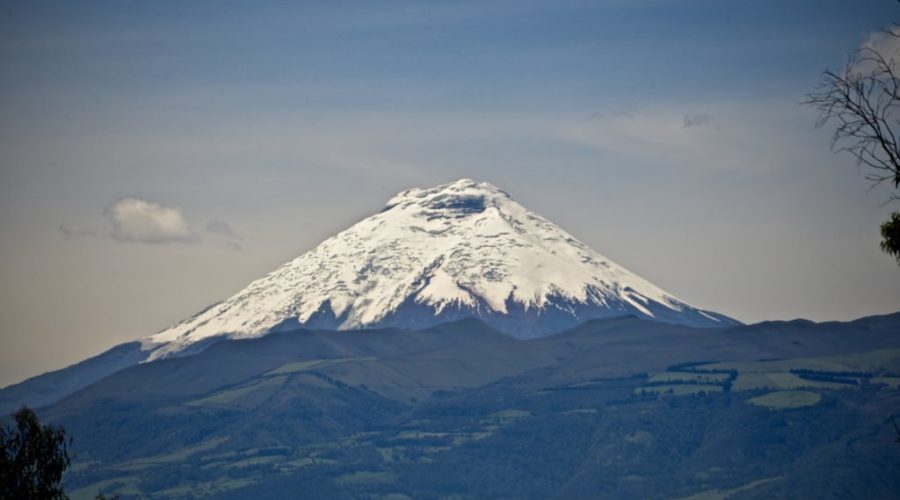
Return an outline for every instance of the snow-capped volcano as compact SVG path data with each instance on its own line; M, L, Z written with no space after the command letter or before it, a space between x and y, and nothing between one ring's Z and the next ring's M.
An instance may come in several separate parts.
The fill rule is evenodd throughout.
M715 326L735 323L729 318L692 307L599 254L551 222L514 201L508 194L488 183L465 179L429 189L409 189L390 199L382 211L363 220L244 288L232 297L143 341L145 349L155 349L150 358L165 357L202 340L223 335L232 338L257 337L272 331L303 326L316 328L351 329L390 326L421 327L472 316L523 339L557 331L588 319L628 314L697 326Z

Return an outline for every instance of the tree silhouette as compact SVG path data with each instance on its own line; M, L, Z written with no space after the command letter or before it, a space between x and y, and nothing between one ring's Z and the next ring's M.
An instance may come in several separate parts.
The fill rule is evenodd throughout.
M818 90L809 94L803 103L817 108L820 114L815 126L820 127L832 122L837 125L831 141L832 151L850 153L873 187L886 181L893 185L895 192L900 188L900 146L897 141L900 134L900 79L898 75L900 55L890 51L891 44L886 44L886 48L866 46L853 52L841 72L829 70L823 72ZM881 248L884 252L896 258L900 265L900 212L895 212L881 227L882 237ZM900 27L894 26L881 34L887 40L900 39ZM889 199L896 200L900 199L896 192Z
M40 424L35 413L27 407L23 407L12 415L15 426L10 425L0 430L0 500L57 499L67 499L60 483L63 473L70 463L65 432L61 427Z

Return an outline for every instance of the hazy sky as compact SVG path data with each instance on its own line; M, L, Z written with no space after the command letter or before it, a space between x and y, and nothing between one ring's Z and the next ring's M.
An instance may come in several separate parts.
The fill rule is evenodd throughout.
M882 206L890 192L869 187L849 158L828 152L829 130L814 130L815 111L797 105L826 67L836 68L876 30L900 15L896 0L760 0L752 2L715 0L483 1L466 2L36 2L0 3L0 353L0 386L77 361L121 342L151 334L226 296L380 207L396 191L469 177L492 182L610 258L688 302L749 322L780 318L845 319L900 310L900 268L878 250L878 225L896 205Z

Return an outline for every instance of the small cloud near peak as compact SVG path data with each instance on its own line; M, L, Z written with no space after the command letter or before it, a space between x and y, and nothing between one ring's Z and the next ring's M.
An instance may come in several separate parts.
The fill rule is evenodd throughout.
M189 224L180 208L166 206L144 199L128 197L117 200L103 212L111 227L109 235L112 239L122 242L136 242L154 244L158 244L174 242L189 243L197 241L197 237Z
M176 206L168 206L139 197L123 197L110 204L102 213L105 223L103 229L74 229L62 224L58 228L64 240L83 237L110 239L117 242L155 244L178 243L193 244L201 242L201 236L190 224L182 209ZM212 236L212 240L223 244L236 250L241 250L243 238L226 221L215 219L208 222L204 231Z

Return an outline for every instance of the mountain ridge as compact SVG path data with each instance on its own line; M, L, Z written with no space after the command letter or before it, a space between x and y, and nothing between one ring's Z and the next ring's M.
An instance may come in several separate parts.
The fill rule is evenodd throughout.
M486 182L463 179L436 187L407 189L390 199L381 211L360 221L256 281L229 298L142 341L152 359L169 356L206 337L223 334L231 338L255 337L274 331L306 327L338 330L385 327L420 328L474 316L505 332L524 339L550 334L589 319L634 314L662 321L697 326L713 326L741 324L731 318L687 304L593 250L556 225L513 200L507 193Z
M364 219L247 286L243 290L154 335L121 346L61 370L52 371L0 389L0 406L8 410L20 404L45 405L129 366L158 359L195 354L222 340L259 337L275 332L300 330L366 330L375 335L378 328L425 329L474 317L501 333L519 338L534 338L558 333L592 319L631 316L694 327L734 326L741 323L721 315L691 306L599 254L556 225L513 200L507 193L488 183L463 179L436 187L406 189L390 199L381 211Z
M891 477L899 459L890 449L894 438L889 416L896 413L900 396L900 317L891 314L878 321L812 324L794 321L727 328L697 328L628 316L587 321L578 328L539 339L517 340L474 318L422 330L387 329L334 332L307 329L218 342L191 356L172 357L125 368L39 411L41 418L63 426L76 437L78 462L66 478L75 498L93 498L99 491L137 497L167 496L176 491L213 496L282 498L301 492L312 498L384 496L402 494L415 498L518 498L522 497L611 498L685 497L713 490L725 491L769 477L791 481L771 497L840 498L803 479L823 468L853 483L862 496L881 498L897 488L870 477ZM485 468L490 472L475 481L468 479ZM799 405L786 396L807 397ZM848 476L847 463L860 463ZM646 477L635 486L634 475ZM321 491L309 485L330 485Z

